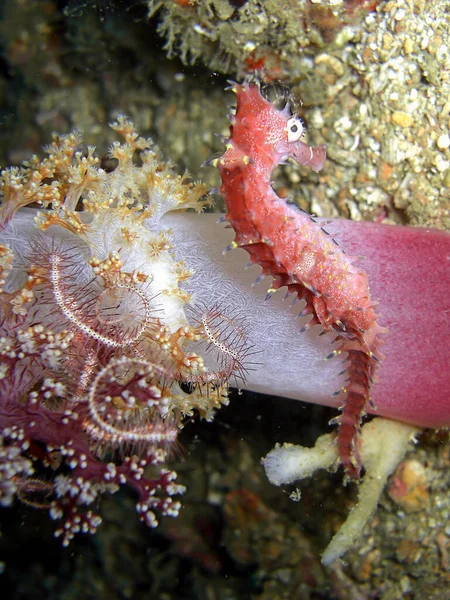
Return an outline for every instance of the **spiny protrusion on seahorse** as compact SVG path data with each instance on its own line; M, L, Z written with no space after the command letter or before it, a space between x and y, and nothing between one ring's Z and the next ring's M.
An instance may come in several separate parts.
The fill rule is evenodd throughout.
M266 296L268 300L280 287L287 287L287 292L307 304L300 314L311 314L313 318L302 328L303 332L317 324L336 335L336 347L327 358L339 355L347 358L347 382L341 392L344 399L340 416L335 420L339 425L338 442L341 462L348 478L360 477L361 461L359 454L359 431L361 419L370 400L370 390L377 366L381 358L379 334L386 332L377 323L377 317L370 296L367 276L352 257L348 257L321 223L295 205L278 196L271 185L273 171L279 165L290 159L317 172L323 168L326 154L325 146L311 147L302 141L305 131L302 121L290 112L289 103L280 111L260 94L259 85L247 82L241 85L230 81L231 89L237 96L237 107L230 126L230 134L224 155L211 161L220 171L222 184L219 190L225 199L227 210L225 217L235 231L235 239L226 250L241 247L250 254L250 264L259 264L263 269L255 284L269 274L273 279Z

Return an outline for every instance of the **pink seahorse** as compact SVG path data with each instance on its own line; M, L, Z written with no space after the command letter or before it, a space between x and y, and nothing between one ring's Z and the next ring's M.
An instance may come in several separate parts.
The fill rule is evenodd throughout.
M334 422L339 424L338 442L341 462L348 477L359 478L361 465L358 447L360 421L370 401L370 390L378 363L381 359L379 334L388 331L378 325L366 273L355 264L355 259L345 254L323 228L308 215L276 194L271 185L271 176L274 169L289 157L317 171L322 170L326 153L325 146L311 147L301 141L303 126L299 118L292 116L289 107L279 110L261 95L258 84L248 83L242 85L232 84L237 97L236 114L231 117L230 135L224 155L212 162L220 171L222 182L219 192L224 196L227 208L226 218L235 230L236 236L229 248L244 247L250 255L250 262L262 266L261 277L270 275L273 279L267 298L283 286L307 303L301 315L310 313L312 318L308 325L321 324L325 330L332 331L337 335L336 346L330 357L346 352L348 356L347 383L341 391L345 396L340 415Z

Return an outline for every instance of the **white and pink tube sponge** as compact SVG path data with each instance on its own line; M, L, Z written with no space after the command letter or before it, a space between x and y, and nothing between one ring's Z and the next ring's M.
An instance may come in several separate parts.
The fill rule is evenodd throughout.
M327 227L350 255L361 256L361 264L368 274L373 298L377 300L380 324L389 329L382 350L386 358L382 363L373 390L374 414L423 427L450 427L450 259L450 235L443 231L336 220ZM223 254L223 250L232 238L232 232L217 221L217 214L198 214L172 211L163 218L162 227L171 227L175 252L195 273L185 284L195 303L237 310L246 320L250 340L258 352L247 374L247 387L252 390L319 404L338 407L341 402L339 395L333 396L345 383L341 358L325 359L333 349L333 334L322 334L319 326L300 334L307 317L297 318L302 306L283 299L283 290L268 301L264 301L267 286L264 282L251 286L259 274L260 267L245 268L248 258L246 251L237 250ZM16 252L20 252L19 244L27 245L26 234L32 229L33 213L19 214L24 237L15 239Z
M374 414L423 427L450 427L450 261L450 235L443 231L340 220L334 220L327 228L349 255L361 256L361 264L368 274L372 296L378 303L379 322L390 331L381 350L386 356L379 369L378 378L373 387ZM197 300L205 304L218 303L239 309L247 319L250 337L259 353L255 359L258 363L248 374L247 385L250 389L329 406L340 406L340 397L331 395L344 385L342 371L345 367L339 359L325 360L332 349L332 334L319 336L319 328L300 334L305 318L295 319L301 308L300 303L290 308L290 300L283 300L283 290L269 301L264 301L267 286L263 283L251 287L259 272L259 267L244 270L249 257L243 249L223 254L223 250L232 238L232 232L221 224L216 224L217 215L169 214L166 218L173 230L176 250L196 272L189 282L189 289Z

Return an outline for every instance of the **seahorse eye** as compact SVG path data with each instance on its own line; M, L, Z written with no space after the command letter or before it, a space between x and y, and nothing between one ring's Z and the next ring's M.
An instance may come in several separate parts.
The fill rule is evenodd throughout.
M287 122L288 142L294 142L298 141L301 137L303 133L303 127L302 123L300 119L296 117L291 117Z

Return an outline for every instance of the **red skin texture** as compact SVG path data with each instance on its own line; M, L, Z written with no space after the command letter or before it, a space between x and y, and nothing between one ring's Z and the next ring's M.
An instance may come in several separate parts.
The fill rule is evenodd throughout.
M371 291L380 303L378 309L382 316L380 321L390 330L384 338L383 352L385 357L377 373L377 380L372 390L372 398L378 410L369 412L422 427L442 428L450 425L450 234L444 231L363 223L339 220L329 227L334 231L339 231L338 240L347 251L367 257L362 262L369 277Z
M251 261L262 266L264 275L271 275L273 280L269 295L284 285L307 303L306 312L313 314L311 324L320 323L325 329L336 332L339 340L335 353L348 352L347 381L341 394L342 414L334 421L340 425L338 440L341 461L349 478L359 478L361 464L358 449L358 435L361 416L370 408L370 390L378 365L384 356L378 351L381 343L378 335L387 331L378 325L369 290L367 274L356 264L355 259L344 253L320 227L296 207L279 198L270 186L271 174L275 167L289 157L319 172L325 160L325 147L310 148L293 134L301 127L300 122L291 129L292 119L288 109L281 111L261 96L258 86L254 84L234 85L237 96L237 113L232 119L230 140L225 153L216 163L222 176L221 192L225 199L228 211L226 216L237 234L231 247L243 247L250 253Z

